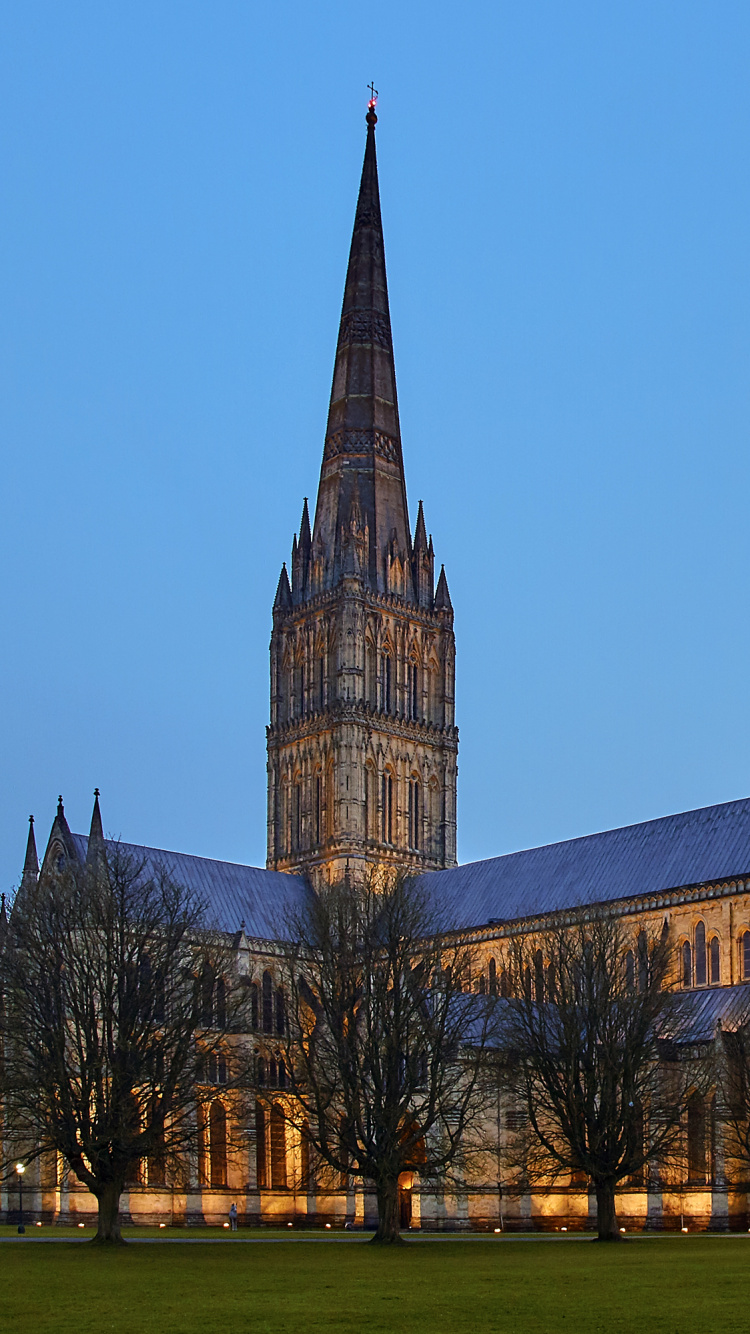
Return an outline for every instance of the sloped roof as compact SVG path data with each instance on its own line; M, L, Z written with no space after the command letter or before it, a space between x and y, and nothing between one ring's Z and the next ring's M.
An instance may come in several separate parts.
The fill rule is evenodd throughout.
M421 879L454 927L480 926L493 921L511 921L581 905L607 902L645 894L650 895L705 882L750 876L750 799L742 799L444 870L428 873Z
M709 1041L714 1037L719 1020L724 1031L734 1032L750 1019L750 983L732 986L712 987L677 993L672 997L662 1034L681 1044Z
M106 841L107 849L117 848L154 871L162 869L175 881L200 893L207 902L209 920L226 932L237 932L242 924L248 937L270 940L281 937L287 914L304 903L311 892L305 880L300 877L254 867L142 846ZM87 836L72 834L76 852L85 861L88 844Z

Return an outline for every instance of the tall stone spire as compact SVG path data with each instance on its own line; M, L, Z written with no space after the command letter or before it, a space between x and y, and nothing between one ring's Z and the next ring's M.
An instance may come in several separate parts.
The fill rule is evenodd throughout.
M34 829L34 818L32 814L29 818L29 828L26 851L22 876L22 886L35 883L38 879L39 873L39 866Z
M347 544L351 542L352 518L357 509L365 582L373 592L389 592L389 562L398 559L402 568L412 557L404 475L387 286L375 143L376 116L372 102L367 114L367 138L344 293L312 543L313 593L336 586L344 569Z
M433 548L420 504L413 543L409 527L398 413L376 161L374 94L367 115L367 139L347 272L317 504L312 533L306 501L292 550L291 583L283 567L273 608L268 769L268 867L332 881L366 873L368 867L392 870L431 869L456 864L456 786L458 735L454 719L454 622L444 574L436 603Z

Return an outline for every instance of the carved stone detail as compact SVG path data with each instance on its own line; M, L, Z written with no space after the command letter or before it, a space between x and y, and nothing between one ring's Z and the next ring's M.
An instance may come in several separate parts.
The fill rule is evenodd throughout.
M399 463L399 451L398 442L393 438L379 431L370 429L344 429L332 433L327 437L325 445L325 459L329 460L343 454L365 454L372 451L387 461L395 464Z
M374 344L390 351L392 346L391 334L388 319L380 313L368 310L354 310L342 314L339 332L338 347L348 343Z

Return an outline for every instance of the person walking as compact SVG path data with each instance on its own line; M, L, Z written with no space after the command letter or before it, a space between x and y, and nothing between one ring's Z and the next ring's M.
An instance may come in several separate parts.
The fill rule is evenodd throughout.
M238 1218L236 1205L233 1201L229 1210L230 1231L234 1232L237 1231L238 1224L237 1219Z

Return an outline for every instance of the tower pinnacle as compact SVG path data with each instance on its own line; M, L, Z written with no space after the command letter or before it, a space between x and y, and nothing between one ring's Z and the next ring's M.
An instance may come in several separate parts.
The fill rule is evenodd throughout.
M312 559L323 557L316 571L316 592L336 586L342 574L345 554L345 534L350 534L352 511L356 500L361 516L361 542L367 541L361 562L366 585L373 591L388 592L387 564L396 551L402 563L412 558L398 410L375 143L375 94L374 89L367 114L367 137L344 292L324 450L312 540Z

